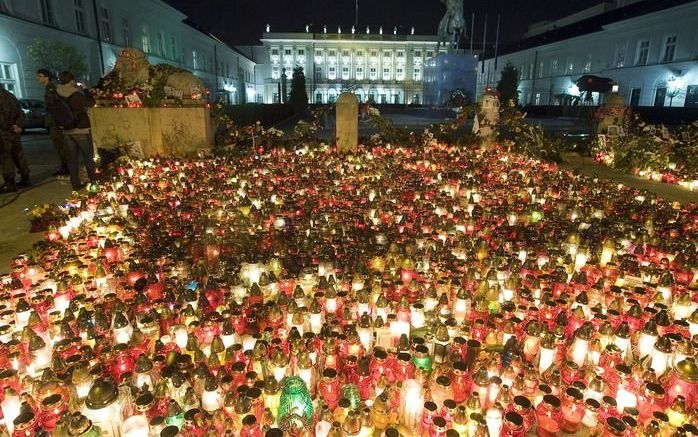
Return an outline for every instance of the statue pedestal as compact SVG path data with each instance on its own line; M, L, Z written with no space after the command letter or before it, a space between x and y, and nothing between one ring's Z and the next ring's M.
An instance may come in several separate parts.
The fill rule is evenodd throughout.
M128 108L96 107L89 109L89 116L91 121L93 141L96 148L109 149L118 147L128 143L140 143L144 156L149 157L154 155L184 157L194 155L202 149L211 148L214 143L214 136L210 108L200 106L194 107L172 108L168 107L158 108Z
M475 97L477 77L477 55L465 54L459 49L446 54L442 54L430 59L425 63L424 76L424 105L443 106L448 104L454 91L458 90L469 95L471 101L475 102Z

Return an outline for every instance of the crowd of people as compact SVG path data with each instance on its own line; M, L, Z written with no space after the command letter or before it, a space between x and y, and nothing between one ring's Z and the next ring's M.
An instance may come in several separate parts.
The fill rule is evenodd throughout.
M61 72L57 77L49 70L42 68L37 71L36 80L45 87L44 100L46 110L45 125L59 157L60 165L53 174L59 178L68 178L74 190L79 191L87 184L80 178L80 160L83 160L89 182L96 182L96 172L90 122L87 110L96 103L86 88L68 71ZM20 135L23 131L24 115L17 98L0 84L0 165L4 184L0 188L0 193L16 192L20 188L32 186L28 161L23 152ZM20 179L16 180L19 173Z

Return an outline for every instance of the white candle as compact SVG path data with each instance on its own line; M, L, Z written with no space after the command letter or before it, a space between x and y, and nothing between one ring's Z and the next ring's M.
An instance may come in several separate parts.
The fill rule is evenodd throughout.
M10 434L12 434L14 430L14 419L20 414L21 403L18 394L12 388L5 388L4 399L0 405L5 423Z
M499 437L501 431L502 425L502 411L495 407L491 407L487 409L485 418L487 426L489 437Z

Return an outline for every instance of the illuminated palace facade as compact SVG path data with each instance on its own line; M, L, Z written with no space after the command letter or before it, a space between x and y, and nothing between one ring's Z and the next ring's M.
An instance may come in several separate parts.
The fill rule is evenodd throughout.
M279 86L282 74L286 73L288 84L286 92L290 92L290 83L294 67L299 66L303 67L306 80L307 93L311 103L332 103L342 91L349 90L356 94L360 102L371 101L378 103L405 104L421 104L423 100L424 69L427 60L447 50L437 50L437 36L427 35L399 34L396 29L387 33L380 29L366 29L343 32L341 28L334 33L327 33L326 29L321 33L295 33L267 32L263 34L262 45L255 48L257 95L266 103L279 102Z

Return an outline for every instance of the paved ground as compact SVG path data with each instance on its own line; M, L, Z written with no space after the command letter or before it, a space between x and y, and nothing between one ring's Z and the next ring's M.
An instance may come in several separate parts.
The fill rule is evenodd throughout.
M42 233L29 233L28 210L34 206L43 203L56 203L64 201L71 192L71 187L69 181L59 181L51 175L58 165L58 158L45 131L37 130L28 133L22 136L23 149L29 161L31 170L31 176L34 186L16 193L0 194L0 272L4 273L8 271L12 259L20 253L28 251L34 243L44 238Z
M625 185L649 191L661 197L671 201L677 201L683 204L692 203L698 203L698 192L692 191L681 186L652 181L628 174L613 170L606 166L597 163L592 159L588 157L583 157L578 154L571 153L564 156L567 163L563 167L574 170L586 175L591 176L595 174L604 179L612 179Z
M70 182L57 180L51 175L59 163L56 154L47 135L43 132L37 131L23 135L22 140L25 153L29 159L34 186L17 193L0 195L0 273L6 273L10 267L11 260L19 254L30 250L33 244L43 238L43 233L29 233L28 210L36 205L43 203L59 203L64 201L71 191ZM679 186L654 182L615 171L575 154L568 154L566 167L588 175L596 174L600 177L612 179L624 184L647 190L667 199L684 203L693 202L698 203L698 193L687 190ZM398 126L421 130L433 123L443 120L443 115L436 118L427 114L386 114ZM547 119L545 120L532 120L528 122L540 122L548 131L567 132L574 132L581 129L579 123L573 120L559 119ZM369 135L375 132L371 126L362 122L360 126L360 135ZM333 122L324 133L328 139L333 137Z

